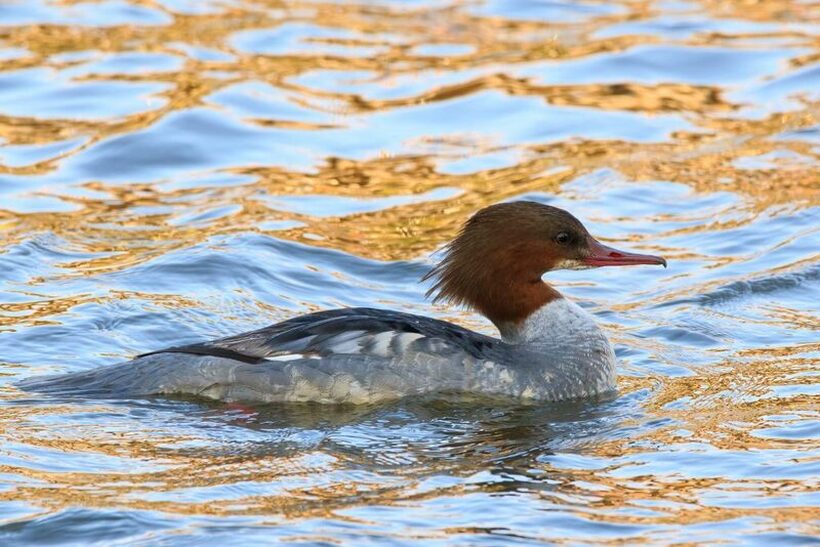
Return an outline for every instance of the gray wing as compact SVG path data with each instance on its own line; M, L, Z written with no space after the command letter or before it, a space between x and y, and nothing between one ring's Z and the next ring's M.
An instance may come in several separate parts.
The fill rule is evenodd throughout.
M452 323L413 314L368 308L348 308L323 311L297 317L257 330L212 341L169 348L141 355L140 357L163 353L180 353L221 357L249 363L258 363L273 357L290 354L298 354L325 357L336 355L369 355L387 358L400 356L408 351L435 354L442 356L457 353L466 354L478 359L493 359L505 343L500 340L470 331Z

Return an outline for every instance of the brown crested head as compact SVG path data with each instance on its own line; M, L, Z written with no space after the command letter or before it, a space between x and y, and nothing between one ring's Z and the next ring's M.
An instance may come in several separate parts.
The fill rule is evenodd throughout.
M580 221L563 209L530 201L519 201L493 205L480 210L467 221L459 234L445 249L443 259L423 278L436 280L427 294L435 300L470 306L483 314L498 326L521 321L548 302L562 297L557 291L542 281L541 277L545 272L556 269L581 269L613 265L650 264L667 264L663 258L620 251L603 245L592 237Z

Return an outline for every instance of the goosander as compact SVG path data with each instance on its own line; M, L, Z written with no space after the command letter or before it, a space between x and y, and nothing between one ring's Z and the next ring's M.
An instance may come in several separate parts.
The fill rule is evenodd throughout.
M411 396L450 393L556 402L615 391L615 358L611 345L590 314L541 280L544 273L553 270L646 264L667 265L663 257L619 251L596 241L578 219L562 209L530 201L500 203L484 208L469 219L455 239L445 247L443 258L423 279L434 281L427 294L437 300L466 306L483 314L499 329L500 339L480 334L445 321L403 312L368 308L333 309L300 316L261 329L219 339L144 353L128 362L77 373L30 379L20 384L24 389L48 393L114 397L130 397L185 394L226 401L253 402L371 403Z

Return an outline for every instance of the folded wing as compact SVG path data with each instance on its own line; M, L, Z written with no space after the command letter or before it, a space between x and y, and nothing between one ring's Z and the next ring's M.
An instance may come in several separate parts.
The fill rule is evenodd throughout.
M366 355L391 359L412 352L429 353L444 356L457 353L466 354L477 359L492 359L504 342L494 338L473 332L448 322L407 313L367 308L345 308L318 312L298 317L257 330L212 341L170 348L141 355L142 356L164 353L179 353L222 357L248 363L259 363L266 360L286 357L290 355L326 357L337 355Z

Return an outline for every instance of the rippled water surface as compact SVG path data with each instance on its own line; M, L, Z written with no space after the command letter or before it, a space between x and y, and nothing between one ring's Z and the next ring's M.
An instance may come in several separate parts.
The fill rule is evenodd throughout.
M239 544L255 541L438 544L635 541L809 542L820 533L818 377L820 285L819 48L817 4L797 0L685 1L288 2L242 0L6 0L0 11L0 542ZM568 208L605 242L669 258L668 270L645 267L548 274L555 286L593 312L617 346L620 394L611 401L532 407L457 401L408 401L375 407L241 406L191 400L91 401L40 398L14 388L15 381L42 373L84 370L124 360L136 353L255 328L310 310L367 304L433 315L494 335L493 327L475 313L427 303L419 279L463 220L483 205L522 196Z

